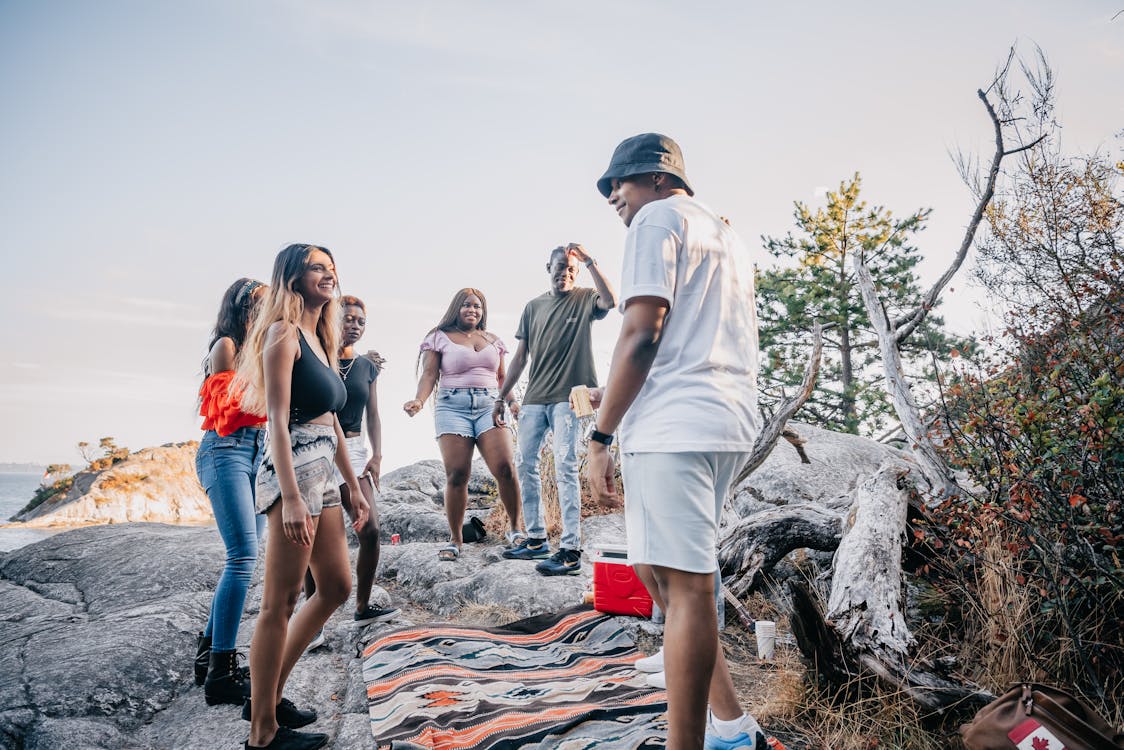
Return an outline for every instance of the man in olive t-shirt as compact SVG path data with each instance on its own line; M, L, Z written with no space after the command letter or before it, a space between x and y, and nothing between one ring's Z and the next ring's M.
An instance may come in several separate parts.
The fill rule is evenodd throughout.
M505 402L520 423L517 465L522 492L523 512L527 538L502 554L509 559L542 560L535 568L544 575L577 574L580 570L580 493L577 452L578 421L569 405L570 388L577 385L596 386L596 374L593 362L591 328L593 321L602 319L616 306L615 294L595 262L579 244L572 244L552 250L547 268L552 283L549 291L526 304L516 334L518 344L493 413L495 424L503 427ZM555 468L563 526L559 549L550 556L542 510L538 455L547 431L552 431ZM530 366L527 389L521 405L509 396L529 358ZM595 289L574 287L581 263L589 269Z

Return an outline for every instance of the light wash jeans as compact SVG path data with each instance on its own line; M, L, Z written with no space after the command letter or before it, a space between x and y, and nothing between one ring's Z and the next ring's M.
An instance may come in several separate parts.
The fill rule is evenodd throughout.
M216 651L231 651L235 649L238 629L257 558L259 540L262 536L265 518L255 512L255 478L263 456L265 430L257 428L243 427L225 438L212 431L205 432L196 456L196 466L198 477L210 500L217 527L226 548L226 559L217 585L204 635L213 637L212 648Z
M547 430L553 431L553 450L563 528L560 546L564 549L581 550L579 469L577 455L578 433L578 421L567 401L553 404L528 404L522 406L519 417L518 451L516 461L522 493L523 516L528 538L546 538L546 533L541 500L541 485L538 458Z

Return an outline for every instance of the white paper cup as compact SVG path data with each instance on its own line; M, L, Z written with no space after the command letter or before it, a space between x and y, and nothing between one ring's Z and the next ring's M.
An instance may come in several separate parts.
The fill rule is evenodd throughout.
M755 635L757 646L757 654L759 659L764 660L771 660L774 656L776 633L776 626L774 621L755 621Z
M573 386L570 394L573 411L578 418L592 416L594 412L591 401L588 387L583 385Z

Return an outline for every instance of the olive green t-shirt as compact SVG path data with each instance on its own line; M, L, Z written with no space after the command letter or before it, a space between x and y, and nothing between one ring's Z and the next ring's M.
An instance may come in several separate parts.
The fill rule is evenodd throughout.
M594 320L603 319L609 312L596 306L600 296L594 288L575 288L563 296L548 292L532 300L525 306L515 336L525 342L530 365L527 390L523 399L524 404L551 404L568 401L571 388L576 385L595 387L597 383L592 350L591 326Z

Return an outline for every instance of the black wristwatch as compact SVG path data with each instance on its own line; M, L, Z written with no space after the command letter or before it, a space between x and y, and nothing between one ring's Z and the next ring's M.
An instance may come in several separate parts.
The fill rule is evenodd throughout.
M594 427L590 434L590 440L609 446L613 443L614 435L601 432Z

